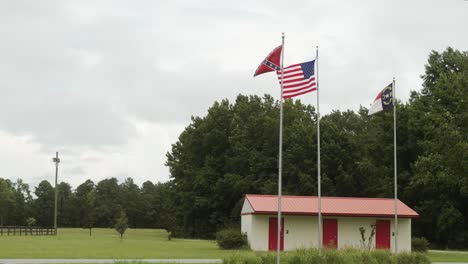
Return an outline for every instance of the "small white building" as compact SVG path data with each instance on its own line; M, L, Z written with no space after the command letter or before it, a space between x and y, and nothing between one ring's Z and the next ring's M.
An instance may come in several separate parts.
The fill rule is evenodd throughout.
M380 198L323 197L321 201L323 224L322 241L323 245L340 249L345 247L388 249L394 251L395 236L394 221L394 199ZM306 196L282 196L282 213L281 250L292 250L300 248L312 248L318 246L318 197ZM276 195L261 195L247 194L241 212L241 229L247 236L251 249L257 251L277 250L277 213L278 199ZM398 220L398 252L411 251L411 219L419 216L416 212L398 200L397 204ZM363 244L360 228L365 230L364 234L365 240ZM375 226L375 235L371 236L373 226Z

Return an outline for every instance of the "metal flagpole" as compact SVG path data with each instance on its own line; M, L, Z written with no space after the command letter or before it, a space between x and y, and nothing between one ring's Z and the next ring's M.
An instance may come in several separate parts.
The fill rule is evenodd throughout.
M279 150L278 173L278 212L277 235L277 264L280 264L280 259L281 225L281 213L282 179L282 141L283 133L282 135L283 125L283 89L284 67L283 69L284 61L284 43L285 37L283 32L282 34L281 66L280 64L281 71L280 106L280 119L279 142Z
M58 191L57 187L58 169L58 165L60 161L59 157L58 156L58 152L56 152L56 156L53 158L53 162L55 163L55 183L54 206L54 230L56 236L57 234L57 209Z
M396 136L397 138L396 129L396 96L395 89L396 91L395 82L395 78L393 78L392 90L393 94L393 99L394 121L394 197L394 203L395 219L394 226L395 232L394 230L395 238L395 253L399 252L398 251L398 219L397 214L398 216L397 199L397 147Z
M318 68L318 46L316 46L316 75L317 97L317 172L318 194L318 243L319 251L322 247L322 225L321 204L321 181L320 158L320 121L319 98L319 91Z

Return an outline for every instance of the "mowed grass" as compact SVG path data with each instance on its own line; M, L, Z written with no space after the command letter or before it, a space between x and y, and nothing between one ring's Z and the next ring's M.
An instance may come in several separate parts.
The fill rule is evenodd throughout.
M218 248L215 241L209 240L179 239L173 239L169 241L165 230L143 229L128 229L122 242L119 238L117 232L113 229L95 228L91 237L87 229L71 228L61 228L58 236L0 236L0 258L29 258L33 259L58 258L127 259L149 259L153 258L172 259L176 258L221 259L235 253L251 252L249 251L240 251L222 250ZM468 262L468 251L429 251L428 256L432 262Z
M0 258L77 258L116 259L134 259L157 258L171 259L174 258L197 258L210 259L214 258L218 259L239 251L229 251L219 249L215 241L209 240L179 239L173 239L169 241L165 230L143 229L128 229L122 241L118 238L118 233L113 229L94 228L91 237L87 229L71 228L62 228L58 230L58 236L0 236Z
M432 262L468 262L468 251L453 251L431 250L428 252L428 256Z

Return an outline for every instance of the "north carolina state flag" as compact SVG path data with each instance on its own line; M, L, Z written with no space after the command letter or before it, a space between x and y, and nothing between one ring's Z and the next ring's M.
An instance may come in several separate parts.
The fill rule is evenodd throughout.
M368 116L373 114L384 110L394 105L393 92L393 83L392 83L387 86L378 94L370 108L368 112Z
M280 67L280 61L282 50L282 45L276 47L263 61L258 67L254 73L254 77L261 74L273 71L276 71L281 70Z

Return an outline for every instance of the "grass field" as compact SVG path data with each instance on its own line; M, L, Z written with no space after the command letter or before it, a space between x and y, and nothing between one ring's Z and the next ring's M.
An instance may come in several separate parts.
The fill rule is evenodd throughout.
M156 258L221 258L229 254L233 254L235 251L220 250L214 241L206 240L174 239L168 241L166 230L138 229L130 229L125 233L124 240L120 241L117 232L113 229L104 229L100 228L93 229L93 235L89 237L89 231L86 229L72 228L68 229L58 229L58 236L0 236L0 258L92 258L133 259Z
M432 262L468 262L468 251L448 251L430 250L428 254L429 257Z
M93 235L89 237L89 231L85 229L73 228L66 228L58 230L59 236L0 236L0 259L5 258L69 258L126 259L164 258L165 259L182 258L219 259L239 251L220 250L214 241L208 240L176 239L168 240L166 231L149 229L128 229L122 242L119 238L116 231L112 229L105 229L99 228L93 229ZM430 251L428 255L432 262L468 262L468 252L458 251Z

